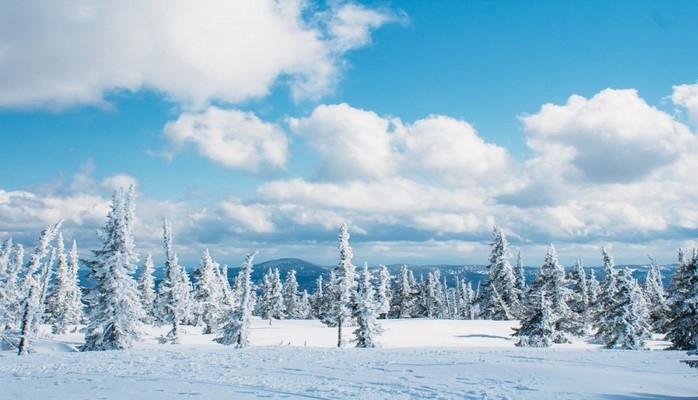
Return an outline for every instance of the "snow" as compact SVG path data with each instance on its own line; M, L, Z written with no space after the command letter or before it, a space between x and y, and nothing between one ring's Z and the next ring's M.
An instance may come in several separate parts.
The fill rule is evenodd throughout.
M570 344L555 345L550 348L516 348L511 333L517 321L472 321L415 319L381 320L384 332L378 339L382 347L372 349L336 348L336 328L329 328L316 321L292 320L264 320L252 318L251 347L235 349L213 342L214 335L202 335L200 327L182 326L181 344L158 344L157 337L166 334L170 327L148 327L146 339L128 351L75 352L84 339L79 333L51 336L47 325L43 327L44 336L31 342L37 353L21 356L9 351L0 352L0 399L233 399L279 398L284 399L617 399L698 399L698 371L680 363L686 352L663 350L668 344L659 340L649 341L650 351L607 350L590 340L579 339ZM348 340L353 329L346 329Z

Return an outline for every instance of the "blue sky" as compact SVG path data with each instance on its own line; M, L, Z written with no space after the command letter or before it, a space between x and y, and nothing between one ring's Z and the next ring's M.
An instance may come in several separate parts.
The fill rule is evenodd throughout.
M141 251L161 260L161 219L172 219L178 254L186 264L193 267L206 247L218 262L238 265L247 251L260 250L260 260L294 256L322 264L335 264L337 230L342 222L349 224L357 263L486 263L492 225L498 223L508 235L513 252L522 251L526 264L539 265L549 243L554 243L565 265L582 256L590 266L599 264L601 245L611 248L619 263L645 263L648 252L664 263L674 262L676 247L695 247L698 236L698 191L695 186L698 115L698 3L690 1L581 2L513 1L378 1L374 2L174 1L130 2L46 1L15 2L0 0L0 158L0 236L30 245L43 227L64 217L64 236L76 239L84 255L96 245L94 231L103 225L113 188L134 183L138 191L136 240Z

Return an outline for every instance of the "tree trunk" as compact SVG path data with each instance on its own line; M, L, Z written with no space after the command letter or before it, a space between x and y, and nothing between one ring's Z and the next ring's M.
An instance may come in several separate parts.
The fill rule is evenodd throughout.
M338 319L338 342L337 347L342 347L342 319Z

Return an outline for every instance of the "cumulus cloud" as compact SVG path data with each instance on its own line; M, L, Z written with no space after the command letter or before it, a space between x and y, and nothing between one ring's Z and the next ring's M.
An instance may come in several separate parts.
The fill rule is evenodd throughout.
M545 104L537 114L522 116L523 127L528 137L528 146L545 157L551 157L559 161L559 167L568 172L566 178L598 183L631 182L639 180L660 168L673 163L689 143L695 140L686 126L674 120L671 116L648 105L635 90L620 90L606 89L589 99L576 95L571 96L565 105Z
M328 10L316 11L313 3L302 1L246 0L242 1L208 0L193 2L178 0L95 2L84 0L41 1L30 0L21 2L3 1L0 6L0 107L39 107L62 108L78 105L103 103L106 95L115 91L150 89L163 93L171 99L191 107L201 107L214 100L234 103L266 95L280 76L288 83L295 98L317 97L331 90L342 67L342 57L346 51L366 45L370 40L370 31L394 18L386 13L351 3L331 1Z
M494 144L486 143L469 123L446 116L433 115L406 125L397 118L382 117L373 112L355 108L344 104L318 106L308 118L289 118L288 122L293 132L305 138L322 158L317 171L319 179L333 181L343 181L355 179L379 179L398 176L450 184L459 186L477 184L500 184L511 177L513 162L505 149Z
M101 181L100 185L108 190L113 192L115 190L122 188L126 189L132 186L137 189L138 185L138 180L131 176L124 174L119 174L111 176L105 178Z
M262 171L284 168L287 161L288 141L284 132L274 125L261 121L254 113L240 111L232 109L223 109L211 106L201 113L186 113L179 116L177 120L168 122L163 129L163 136L172 143L175 149L180 149L189 143L193 144L200 154L226 167L256 173Z
M681 106L687 110L689 119L694 125L698 127L698 82L694 84L686 84L674 86L671 98L674 104Z

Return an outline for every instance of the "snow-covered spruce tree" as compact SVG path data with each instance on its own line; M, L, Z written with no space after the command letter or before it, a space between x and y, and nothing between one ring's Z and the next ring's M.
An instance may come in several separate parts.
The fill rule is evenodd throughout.
M460 319L471 320L475 319L477 316L474 302L475 300L475 294L472 288L472 284L462 278L457 280L456 293L457 308L458 312L456 317Z
M0 291L0 333L7 331L12 331L18 329L20 322L21 315L22 299L27 295L21 291L21 284L22 280L20 275L24 262L24 248L22 244L16 244L12 248L5 274L6 276Z
M235 301L236 307L229 311L227 316L224 319L225 323L222 329L222 336L215 339L219 343L232 346L236 348L241 348L249 346L250 322L254 304L252 300L252 286L251 277L253 260L257 252L248 254L237 277L239 285L238 299Z
M534 293L530 291L528 292L527 303L521 323L520 328L514 328L515 332L512 336L519 337L515 345L519 347L549 347L552 343L556 335L555 331L554 322L550 315L554 313L551 307L550 301L547 299L545 290L541 290Z
M221 280L217 273L218 267L211 257L208 249L205 249L197 268L193 273L194 283L194 297L197 307L197 313L201 321L204 325L203 334L211 334L219 331L221 319L225 309L225 298L224 289L221 285Z
M633 278L629 269L625 268L617 275L616 292L614 298L607 311L607 319L599 327L596 337L602 340L606 348L618 348L634 350L646 349L645 340L650 337L650 329L649 318L644 297L637 281Z
M384 265L380 265L378 272L378 280L376 290L377 311L379 319L386 319L390 310L390 306L392 298L391 283L391 276L388 268Z
M304 319L311 319L312 317L311 302L311 298L307 290L304 289L301 294L300 301L299 318Z
M353 303L352 301L353 295L356 285L355 267L352 263L353 253L349 243L350 236L347 225L343 224L340 228L338 237L339 261L338 265L335 269L336 273L335 275L334 294L334 300L332 304L333 314L337 324L338 339L337 346L342 348L343 344L342 332L344 327L350 324L353 315L352 310Z
M670 309L668 321L665 327L665 339L671 342L670 350L698 350L698 250L694 248L691 255L686 259L682 250L679 250L678 264L674 273L671 277L669 291L668 289Z
M668 321L667 317L669 313L669 308L666 294L663 286L661 270L657 262L654 258L648 256L650 260L650 264L644 281L643 290L647 304L650 317L650 323L655 331L660 332L663 330Z
M285 310L286 318L291 319L303 319L304 317L302 313L300 300L298 290L298 286L295 269L292 269L287 272L286 278L283 284L282 293Z
M519 295L519 303L523 305L525 300L525 295L527 287L526 282L525 273L521 251L518 251L517 256L516 263L514 267L514 274L516 281L515 286Z
M260 318L269 320L269 324L271 325L273 319L281 319L285 318L285 307L283 295L283 286L280 278L280 274L278 268L270 268L263 278L262 295L259 301Z
M597 280L595 271L592 268L589 272L587 280L589 302L588 300L589 308L589 314L591 318L596 313L596 309L601 291L601 287L599 281Z
M4 241L2 246L0 248L0 285L7 281L8 266L13 247L13 241L11 237Z
M316 279L315 290L311 297L310 302L311 308L312 318L316 318L323 321L323 318L329 308L326 297L324 293L324 287L323 276L319 275Z
M114 192L111 208L105 225L99 234L102 244L101 250L93 250L93 258L85 262L90 269L88 276L95 284L87 297L89 322L85 330L85 344L79 349L86 351L115 350L128 348L141 337L141 326L144 314L140 301L140 295L136 282L132 276L137 269L138 255L135 247L132 230L135 217L134 213L135 201L133 185L126 194L122 188Z
M137 281L142 307L144 311L144 315L143 322L147 324L152 324L156 322L158 313L156 307L156 298L154 272L155 268L152 255L148 253L139 277Z
M73 326L77 327L85 318L78 279L78 265L77 246L74 240L70 254L70 258L68 261L65 251L63 236L59 232L57 240L57 263L55 279L47 298L47 320L52 326L53 334L62 334L67 332L69 326Z
M587 280L582 258L576 259L575 266L569 271L569 280L571 284L572 296L569 302L570 309L579 316L581 324L581 329L580 334L586 332L591 322L591 311L589 293L589 284Z
M617 273L612 255L608 251L605 247L602 247L603 273L603 280L600 285L600 288L594 308L593 324L598 328L609 320L609 310L613 305L617 289Z
M367 263L364 263L357 284L356 290L354 293L354 314L357 324L357 328L354 332L356 347L365 348L372 348L377 346L376 340L382 331L381 326L377 323L378 307L375 297L375 292L371 280L371 275L368 269Z
M320 319L323 324L329 327L337 327L337 319L335 315L336 310L333 303L336 301L336 293L337 293L335 285L337 284L336 272L333 268L329 273L328 279L323 288L323 297L326 308Z
M436 271L430 271L427 275L427 279L422 282L421 286L422 288L418 302L420 310L419 315L428 318L442 318L444 305L443 290L440 280L440 274L438 270Z
M416 301L408 267L406 265L402 265L399 274L396 279L396 283L392 298L390 316L392 318L410 318L414 312L415 304Z
M579 316L571 310L568 304L573 297L572 291L567 286L568 282L565 276L565 270L560 264L554 246L550 244L544 262L540 267L536 276L530 284L526 296L532 300L526 302L525 316L530 317L540 305L543 292L549 304L547 317L554 329L554 335L551 339L556 343L565 343L569 341L566 335L571 334L576 335L581 333L583 329Z
M171 225L167 218L163 218L163 235L165 254L166 258L163 279L158 286L157 295L158 311L160 322L164 324L171 324L172 328L166 337L160 339L164 342L168 341L172 343L178 343L180 326L184 322L191 310L192 303L191 296L191 289L188 283L188 278L183 267L179 265L177 255L173 249L173 241Z
M516 287L516 280L509 260L511 256L508 249L508 244L505 236L499 227L495 225L492 232L494 238L490 244L492 249L487 267L487 276L481 284L478 300L481 318L495 320L512 320L518 318L521 314L521 305L518 300L520 296Z

